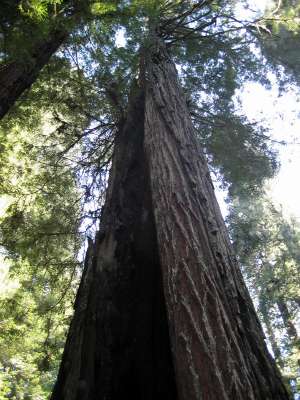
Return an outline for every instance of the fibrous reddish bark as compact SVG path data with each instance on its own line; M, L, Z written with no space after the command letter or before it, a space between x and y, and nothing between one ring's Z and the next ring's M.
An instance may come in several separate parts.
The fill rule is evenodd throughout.
M274 362L267 351L261 327L231 249L230 242L215 197L206 162L197 141L182 91L179 86L175 68L162 44L157 40L155 46L147 51L143 70L145 74L128 110L126 121L122 123L115 142L113 165L99 234L94 247L94 256L87 256L86 267L75 304L75 314L69 333L58 377L51 400L115 400L119 399L148 400L175 400L287 400L288 396Z
M58 49L68 36L65 30L54 30L48 39L34 46L30 55L30 59L13 61L0 66L0 119L4 117L5 115L15 103L25 90L29 88L33 84L42 68L47 64L50 58Z
M154 41L153 50L149 52L146 64L145 146L151 180L152 200L169 322L169 326L178 392L180 400L247 400L288 399L288 395L273 360L270 356L266 347L262 330L232 251L223 220L217 203L205 158L199 146L187 107L184 94L180 88L175 67L168 55L165 46L158 40Z

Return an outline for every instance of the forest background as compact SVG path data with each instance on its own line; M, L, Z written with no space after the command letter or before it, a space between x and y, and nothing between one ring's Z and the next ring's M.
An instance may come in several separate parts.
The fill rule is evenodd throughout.
M26 90L2 120L0 129L1 217L0 237L2 273L0 319L0 399L47 399L54 383L73 309L74 298L81 275L86 247L98 228L112 154L117 122L125 109L129 93L129 80L137 71L137 51L146 15L165 8L171 16L181 2L143 1L65 2L60 0L3 1L0 17L0 76L5 77L5 71L14 63L30 66L34 61L35 48L56 29L63 34L63 44L42 70L33 85ZM289 139L281 139L278 144L262 121L250 121L241 113L236 94L247 82L255 81L270 89L275 76L280 95L289 89L299 90L299 1L270 2L263 14L250 12L248 2L211 2L214 17L204 15L201 33L205 40L199 41L191 21L185 30L170 33L166 38L176 63L187 98L188 106L215 180L226 192L227 222L235 249L242 266L242 270L263 325L269 346L295 399L299 393L299 305L300 227L296 219L289 217L268 197L268 183L279 170L276 146L284 146ZM121 45L115 42L120 33L125 38Z

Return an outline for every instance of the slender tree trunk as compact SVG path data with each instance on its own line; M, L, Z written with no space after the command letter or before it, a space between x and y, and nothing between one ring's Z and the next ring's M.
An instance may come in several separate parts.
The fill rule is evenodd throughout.
M134 97L126 119L116 138L113 162L106 202L101 221L101 228L97 236L93 257L88 255L82 280L75 304L75 314L69 332L57 381L51 399L56 400L150 400L155 399L176 400L176 387L171 354L164 297L158 255L148 176L143 149L144 125L144 98L142 93L138 93Z
M275 359L280 366L281 367L283 367L283 364L281 352L276 340L273 329L269 314L269 308L265 301L265 300L262 296L259 300L259 309L262 316L263 323L265 324L267 336L271 345L272 350L274 354Z
M262 330L238 266L233 256L231 247L215 196L206 161L199 146L187 107L184 94L180 88L175 67L169 57L163 44L158 39L148 55L145 68L147 85L145 119L145 147L149 165L153 207L169 322L169 326L179 399L184 400L246 400L289 399L274 362L267 350Z
M28 60L19 60L10 62L0 66L0 120L6 114L26 89L28 89L35 81L40 71L48 62L50 58L57 50L67 37L66 31L62 30L55 30L48 39L36 45L33 49Z
M286 304L286 303L283 298L279 298L277 301L277 305L285 327L290 338L292 342L298 339L298 335L297 330L292 320L290 313Z

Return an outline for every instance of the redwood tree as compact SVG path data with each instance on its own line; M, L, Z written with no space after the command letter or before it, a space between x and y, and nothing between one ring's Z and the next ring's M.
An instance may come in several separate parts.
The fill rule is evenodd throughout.
M120 119L115 141L113 163L100 227L92 252L88 252L83 277L75 304L75 313L70 329L57 381L51 399L55 400L96 399L205 399L289 399L274 362L267 350L262 330L233 253L215 196L206 161L196 137L184 93L180 87L175 67L169 55L159 26L152 24L149 35L140 53L140 80L132 87L126 116Z
M62 159L82 140L83 149L78 165L94 167L93 184L83 178L87 196L98 182L96 174L107 174L101 167L108 164L113 141L114 150L109 182L99 230L94 243L90 240L83 275L74 306L75 310L52 399L177 399L287 399L288 395L275 365L266 348L262 331L233 253L215 197L204 151L209 150L211 165L218 166L223 163L224 176L231 184L231 195L238 185L245 191L245 181L258 183L262 165L266 176L272 175L274 165L265 145L265 137L255 132L254 139L249 140L251 129L241 130L242 118L232 115L230 99L243 80L240 73L252 68L254 55L245 45L251 34L247 29L247 23L236 19L225 1L204 0L199 2L149 0L139 2L135 1L125 3L118 18L111 24L115 34L123 23L130 32L126 48L117 47L107 25L93 21L85 30L76 32L74 43L76 57L79 45L85 43L78 58L65 57L71 67L70 78L61 88L56 105L51 110L57 130L50 134L52 141L45 146L50 156L49 168L58 168ZM252 155L254 168L247 168L243 162L237 169L225 162L234 155L236 143L246 162ZM174 63L181 59L182 70L186 71L185 91L181 88ZM198 85L206 95L200 103L195 94ZM255 76L262 75L260 63ZM218 158L216 149L221 150L222 156ZM199 138L206 147L201 148Z
M167 53L163 44L157 39L147 66L145 126L145 146L148 158L152 192L152 199L157 232L159 252L169 319L169 326L175 366L179 399L275 399L288 398L278 375L274 362L269 355L265 345L262 330L232 251L231 247L215 196L206 161L198 144L184 97L179 85L175 68Z

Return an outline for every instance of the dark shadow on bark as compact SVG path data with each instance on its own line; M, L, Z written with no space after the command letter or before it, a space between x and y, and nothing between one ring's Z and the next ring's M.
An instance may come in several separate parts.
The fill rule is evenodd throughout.
M156 239L156 235L152 211L148 175L145 169L143 147L144 125L144 95L140 93L135 95L127 117L116 139L114 157L105 207L103 211L101 226L94 248L94 255L88 253L83 278L75 304L75 315L71 325L58 378L51 399L56 400L117 400L121 399L142 400L154 399L177 400L176 387L171 355L171 350Z

